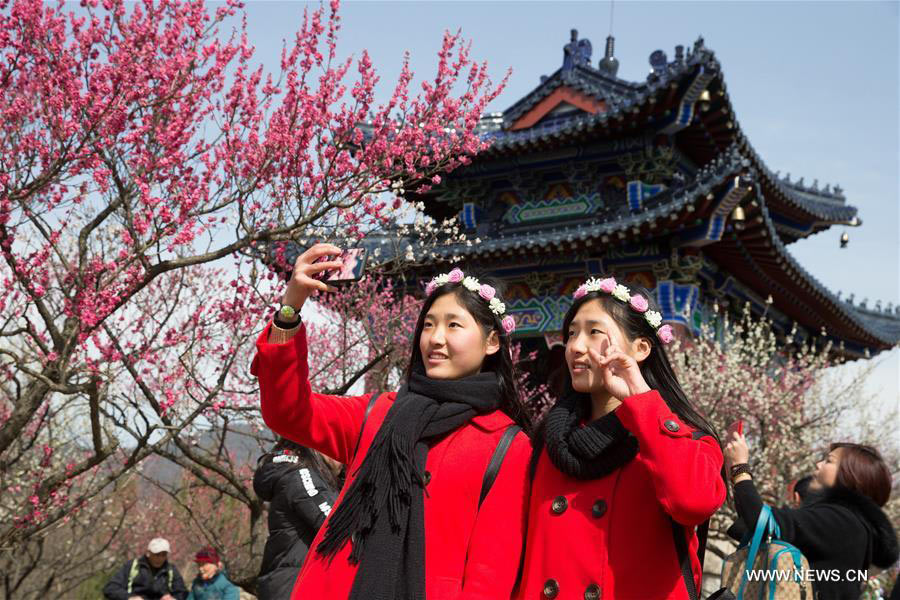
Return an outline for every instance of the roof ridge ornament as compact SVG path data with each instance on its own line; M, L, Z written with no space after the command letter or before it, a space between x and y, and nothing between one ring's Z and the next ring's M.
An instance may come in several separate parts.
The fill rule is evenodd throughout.
M619 66L619 62L614 55L614 48L615 40L614 36L610 35L606 39L605 56L599 61L598 68L599 70L613 77L616 77Z
M577 29L570 29L570 42L564 46L564 53L562 69L564 72L572 70L577 66L590 66L592 51L592 43L586 38L578 39L578 33Z

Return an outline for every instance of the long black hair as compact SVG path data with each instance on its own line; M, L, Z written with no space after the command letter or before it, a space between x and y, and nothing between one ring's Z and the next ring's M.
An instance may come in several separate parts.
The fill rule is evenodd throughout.
M648 386L658 391L672 412L694 428L714 437L721 447L721 441L712 425L693 405L687 397L676 377L663 345L657 336L655 330L646 320L645 313L641 313L609 294L594 291L577 298L564 316L562 334L564 343L568 342L571 323L582 306L592 301L598 301L604 310L622 330L629 342L642 337L647 339L651 346L650 354L639 364L640 370ZM660 311L655 299L647 289L633 285L630 289L632 295L639 294L648 300L649 310ZM565 393L572 392L571 374L566 367L566 376Z
M499 317L492 312L487 301L480 297L477 292L470 291L459 282L455 283L450 282L437 287L425 300L418 317L411 346L411 356L406 373L407 380L414 369L424 373L424 362L419 346L419 342L424 326L427 313L438 298L448 294L454 294L459 304L469 312L482 329L485 339L494 330L499 338L500 347L498 351L485 357L481 368L481 372L496 372L498 379L501 400L500 409L527 432L531 431L530 424L519 398L517 385L516 370L511 357L511 337L503 328ZM492 286L496 291L496 297L501 298L504 287L501 281L492 278L478 276L480 283Z

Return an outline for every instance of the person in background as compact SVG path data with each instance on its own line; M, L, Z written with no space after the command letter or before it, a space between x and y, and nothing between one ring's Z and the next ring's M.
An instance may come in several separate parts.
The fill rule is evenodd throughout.
M103 593L106 600L184 600L189 596L181 575L176 567L168 561L170 546L165 538L154 538L149 542L145 555L126 562L116 573L103 588Z
M253 481L254 490L259 498L269 503L268 521L269 537L265 546L261 568L257 584L258 600L276 600L288 598L314 538L335 503L340 488L338 474L343 466L319 453L282 438L271 451L261 457Z
M240 596L238 588L227 578L217 552L214 548L207 546L196 553L195 560L198 566L198 574L193 580L190 593L187 597L188 600L239 600Z
M873 565L884 569L895 563L900 555L896 532L882 509L891 495L891 472L878 451L874 447L853 443L832 443L825 457L818 463L808 490L816 496L799 508L773 508L772 512L781 532L781 539L797 547L808 559L812 570L847 572L853 570L866 570ZM745 523L756 523L763 505L749 468L749 449L743 434L734 431L723 452L734 484L736 511ZM849 576L836 580L813 580L817 600L856 600L861 594L860 583Z
M789 491L790 501L790 505L783 506L783 508L799 508L817 497L816 493L811 491L810 487L813 477L809 475L797 480L791 485ZM747 538L748 528L742 519L737 518L726 531L727 535L736 541L742 542Z
M791 500L794 507L798 508L804 505L808 499L813 499L810 495L810 485L813 479L813 475L808 475L797 480L793 485L791 491Z

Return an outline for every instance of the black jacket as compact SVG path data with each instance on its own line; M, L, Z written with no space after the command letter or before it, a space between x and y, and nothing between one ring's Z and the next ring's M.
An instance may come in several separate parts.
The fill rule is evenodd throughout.
M275 600L288 599L310 545L336 500L337 492L328 486L319 472L313 467L300 464L296 455L280 453L266 459L256 472L254 478L254 490L262 500L270 502L268 519L269 537L265 546L260 574L257 584L257 595L260 600Z
M775 508L773 513L781 531L781 538L797 547L809 561L811 570L836 571L841 576L838 581L812 581L818 600L856 600L861 594L861 583L846 575L848 571L867 570L871 565L886 568L897 562L899 552L896 532L885 514L871 499L848 490L830 489L799 509ZM745 523L756 523L762 506L762 501L752 481L742 481L735 486L736 511Z
M127 561L106 584L103 589L104 597L108 600L127 600L132 596L139 596L146 600L158 600L166 594L170 594L177 600L184 600L189 596L182 577L175 565L167 561L160 569L153 571L146 557L142 556L137 560L138 571L132 583L132 591L128 594L128 583L132 568L133 560ZM172 585L169 587L170 569Z

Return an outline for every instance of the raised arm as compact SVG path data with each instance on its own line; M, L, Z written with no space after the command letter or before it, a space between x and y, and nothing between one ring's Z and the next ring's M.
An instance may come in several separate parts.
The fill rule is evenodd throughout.
M657 390L650 389L641 372L637 361L614 346L609 346L603 354L592 348L588 350L592 362L600 366L606 389L621 402L615 413L622 423L638 440L641 458L647 465L657 497L664 510L678 523L688 526L694 526L706 521L725 501L726 489L721 473L724 457L716 439L707 435L700 435L689 427L671 410Z
M349 463L361 428L368 396L348 397L332 396L312 393L309 382L308 351L305 327L299 321L300 308L315 290L326 292L334 289L312 276L327 269L341 268L341 261L315 262L321 258L330 255L340 255L341 249L328 244L317 244L298 257L282 300L282 305L291 308L280 312L278 326L271 322L257 340L257 353L251 366L251 373L259 378L262 416L266 424L275 432L302 445L312 448L343 463Z
M267 426L280 435L303 445L319 451L344 464L349 464L362 426L366 406L370 395L358 396L335 396L312 393L308 377L307 348L305 328L301 325L298 332L286 344L271 344L266 341L271 324L261 335L257 343L257 352L250 370L259 379L262 416Z
M638 440L641 456L648 466L657 496L665 511L678 523L689 526L698 525L710 517L725 501L726 489L721 474L723 456L716 439L708 435L698 436L672 412L656 390L646 392L625 398L616 413L623 424Z

